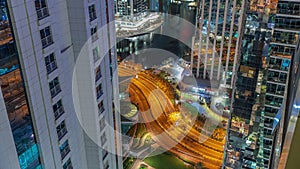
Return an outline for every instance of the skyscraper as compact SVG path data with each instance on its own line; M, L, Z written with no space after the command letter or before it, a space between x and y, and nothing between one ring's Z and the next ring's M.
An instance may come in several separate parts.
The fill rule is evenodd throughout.
M233 106L228 137L226 159L227 166L233 167L237 167L241 166L251 168L256 167L269 168L273 168L278 158L287 127L290 114L286 104L290 104L290 98L292 92L288 92L289 79L291 71L292 60L296 61L294 58L295 50L299 40L299 2L295 1L256 1L254 0L245 6L247 16L245 24L245 30L242 38L241 55L235 88L233 102Z
M66 1L50 0L20 1L0 0L1 9L0 42L1 47L0 66L1 95L0 99L1 117L1 132L0 144L1 150L0 168L60 168L67 169L76 168L80 169L87 168L103 169L114 168L122 168L120 155L121 147L119 137L116 133L119 129L118 98L117 75L113 76L116 69L116 57L114 48L115 38L115 31L114 26L107 26L114 18L113 1L106 0L102 1L91 0L87 1L79 0ZM74 108L74 98L72 94L80 87L83 74L85 79L91 90L86 100L90 101L94 106L91 110L92 114L88 114L88 118L93 119L86 122L87 115L80 111ZM85 53L85 62L80 64L89 63L89 66L80 73L74 71L74 67L77 63L81 50L85 45L88 49ZM94 130L101 146L89 137L83 128L87 123ZM84 108L84 96L79 91L76 100L80 101L80 108ZM73 86L73 77L77 78L77 88ZM107 132L110 125L116 132ZM75 114L78 111L81 116Z
M299 43L298 43L296 52L293 58L290 68L289 86L288 91L288 95L286 107L286 111L285 118L280 120L283 123L280 123L282 130L282 138L274 141L275 145L273 151L274 155L273 156L273 168L290 168L294 167L300 163L297 157L298 150L297 146L299 145L299 122L300 124L299 117L300 94L299 87L300 86L299 81L300 72L299 70L300 52Z
M265 97L267 100L267 76L266 78L267 59L269 59L270 48L270 44L274 27L272 17L275 12L277 3L272 1L257 1L253 0L248 3L247 1L242 1L242 8L244 8L244 17L241 21L243 26L240 36L241 45L239 48L239 59L237 67L237 72L235 84L233 92L231 116L229 122L228 135L224 165L228 168L248 168L265 167L265 162L264 160L268 153L265 150L267 142L263 140L269 140L271 133L265 132L265 127L264 122L265 118L264 105Z
M264 133L272 133L272 138L263 140L269 144L265 148L264 154L266 154L264 159L266 167L273 168L273 163L276 163L276 156L279 156L291 114L294 95L296 91L292 86L293 86L295 80L297 64L299 60L296 51L298 44L299 46L300 12L300 2L295 0L289 1L279 0L278 2L276 15L272 19L275 23L275 24L271 46L272 51L268 60L267 83L267 88L265 106L265 110ZM274 128L277 121L275 120L280 120L276 129Z

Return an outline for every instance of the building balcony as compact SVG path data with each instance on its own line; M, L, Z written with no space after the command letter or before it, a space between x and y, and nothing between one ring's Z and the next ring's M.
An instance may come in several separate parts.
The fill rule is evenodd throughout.
M263 145L264 149L271 150L272 149L272 145L269 145L265 144Z
M264 123L264 127L268 128L272 128L273 125L269 123Z
M279 64L269 64L269 68L272 69L278 70L281 71L286 71L287 72L289 67L284 67Z
M274 118L276 114L267 112L265 112L265 116L267 117Z
M280 91L276 90L267 89L267 93L268 93L273 95L284 96L284 91Z
M298 9L293 10L295 9L280 8L279 8L277 10L277 14L281 14L292 15L299 16L300 14L300 10Z
M267 78L267 81L279 84L286 84L286 79L282 78L274 77L271 77Z
M279 107L277 108L281 107L281 104L283 104L278 102L272 101L270 101L266 100L265 103L267 105L274 106L275 107Z

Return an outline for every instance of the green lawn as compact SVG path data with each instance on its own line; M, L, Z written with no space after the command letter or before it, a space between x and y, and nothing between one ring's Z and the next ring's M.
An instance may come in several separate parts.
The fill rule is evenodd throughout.
M153 167L157 169L193 169L193 167L189 165L188 167L185 165L183 161L177 158L173 155L165 153L163 154L161 154L154 156L149 157L144 160L144 162Z

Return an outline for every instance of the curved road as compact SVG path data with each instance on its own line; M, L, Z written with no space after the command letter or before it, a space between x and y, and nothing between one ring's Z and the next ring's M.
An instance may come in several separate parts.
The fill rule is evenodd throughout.
M178 156L195 163L202 162L206 166L210 168L218 168L222 165L223 153L223 143L212 139L200 133L184 122L182 118L177 121L183 121L184 123L177 126L168 119L168 115L176 110L174 106L164 92L158 88L155 82L155 77L150 75L149 73L142 72L138 74L138 79L133 78L129 86L129 92L131 97L131 101L138 105L139 109L141 112L141 118L145 123L148 130L151 134L153 140L154 140L162 147ZM202 143L198 142L200 136L205 139L208 139Z

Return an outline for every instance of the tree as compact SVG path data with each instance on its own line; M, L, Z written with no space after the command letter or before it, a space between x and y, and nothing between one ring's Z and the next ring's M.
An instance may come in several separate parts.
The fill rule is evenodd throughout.
M200 162L195 165L195 169L209 169L207 168Z

